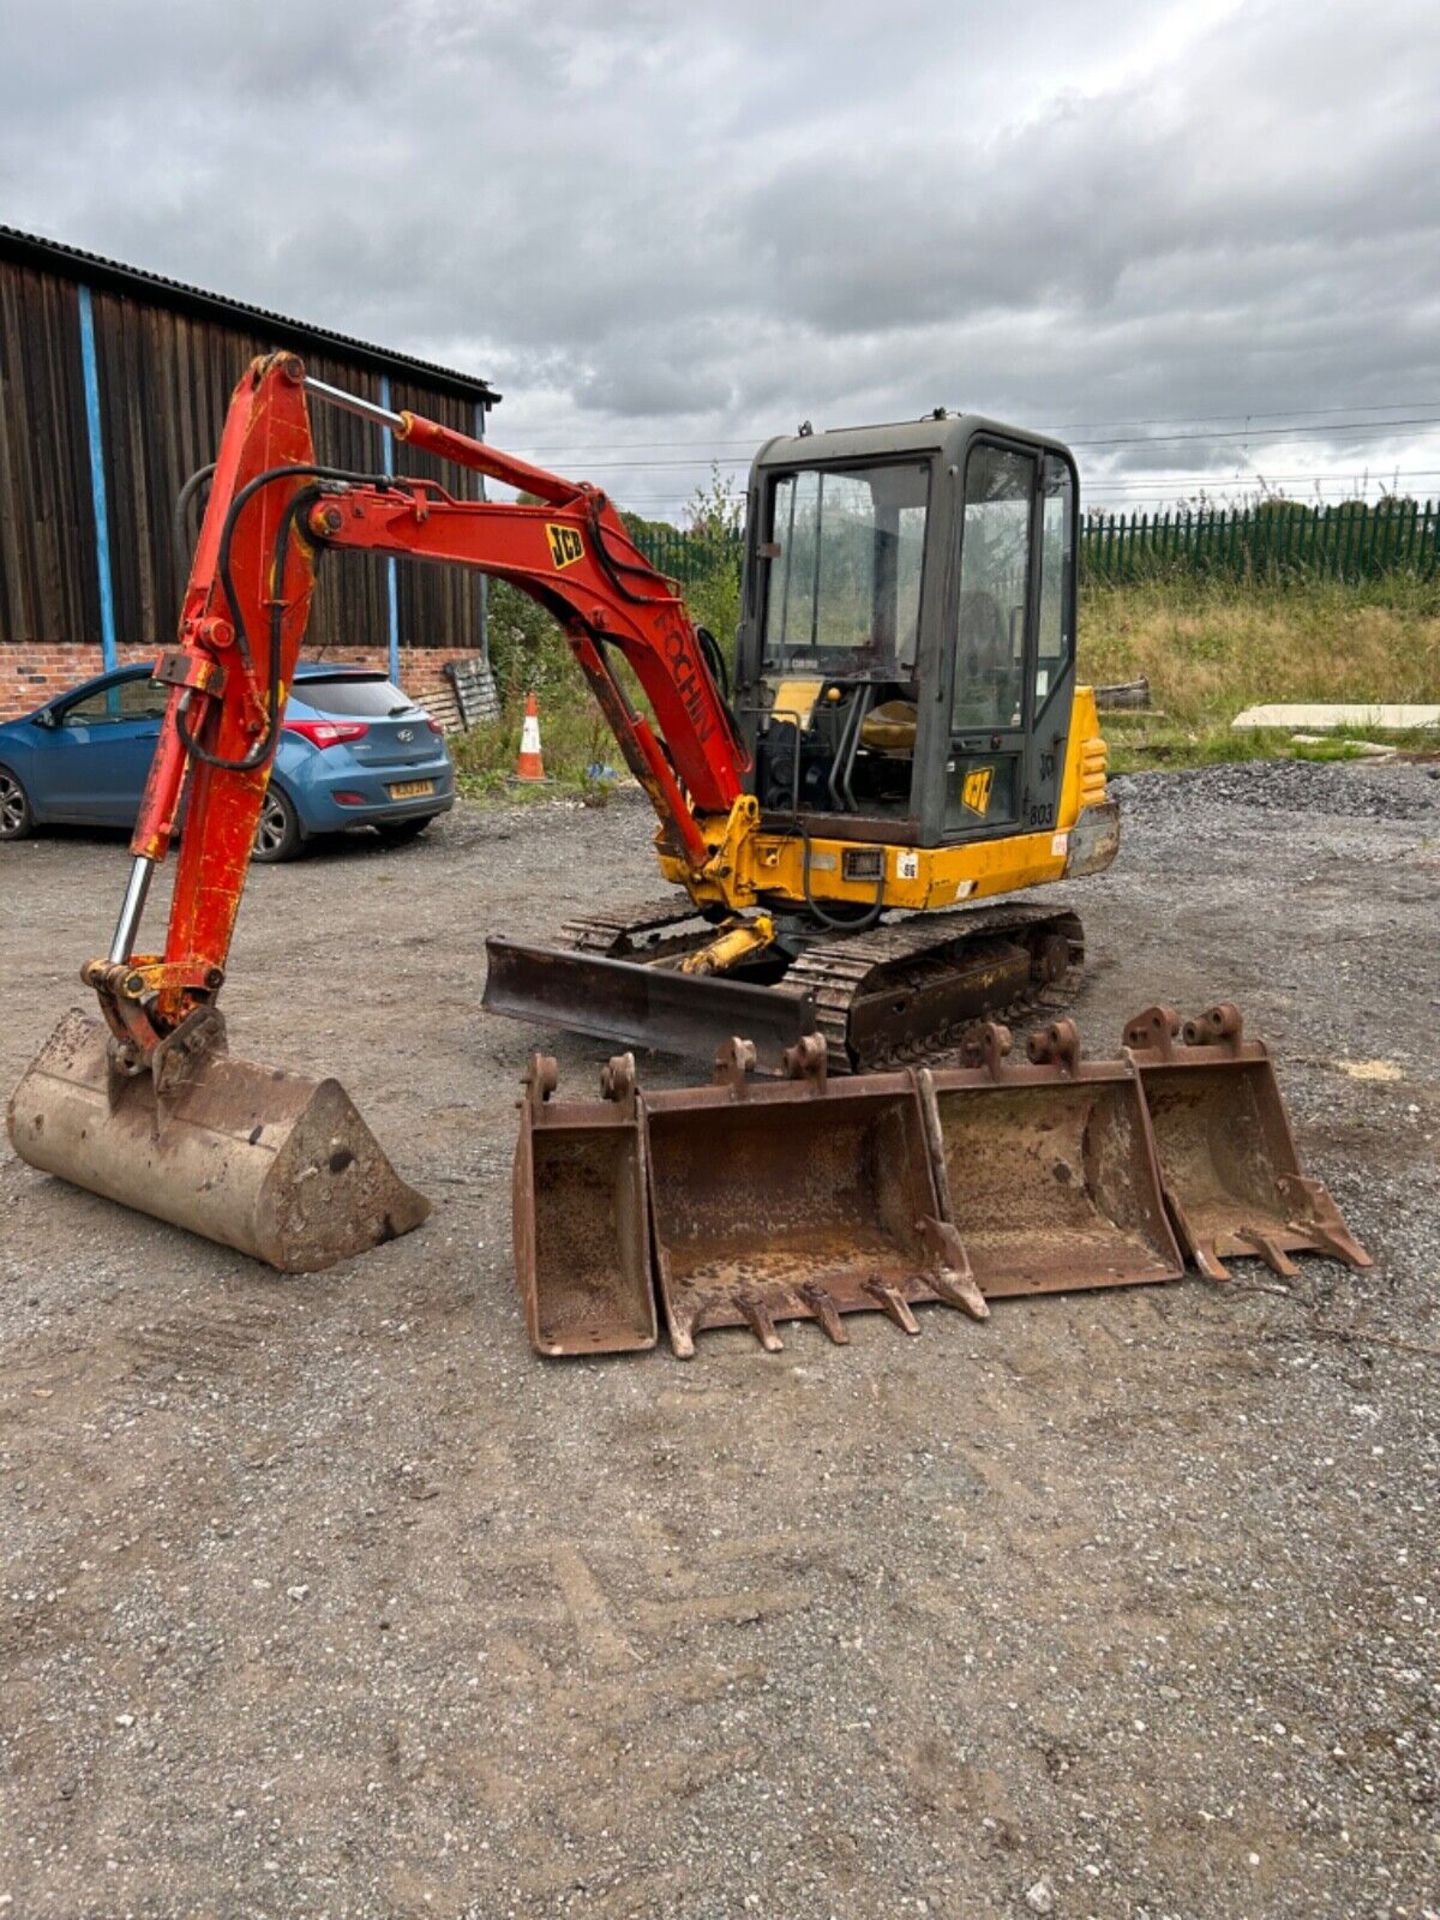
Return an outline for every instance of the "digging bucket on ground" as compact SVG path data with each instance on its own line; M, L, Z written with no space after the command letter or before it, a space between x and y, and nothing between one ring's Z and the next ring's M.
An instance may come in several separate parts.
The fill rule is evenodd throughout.
M1153 1128L1166 1201L1182 1246L1208 1278L1227 1280L1226 1257L1260 1257L1279 1275L1294 1274L1293 1252L1315 1250L1357 1267L1369 1267L1371 1258L1351 1234L1323 1183L1304 1176L1271 1059L1263 1043L1245 1038L1239 1009L1225 1002L1183 1025L1173 1009L1153 1005L1125 1025L1124 1047L1138 1067Z
M1010 1037L1005 1027L989 1026L973 1066L923 1072L919 1075L937 1188L945 1216L968 1252L975 1281L987 1298L1179 1279L1184 1265L1165 1213L1151 1132L1137 1071L1129 1062L1083 1062L1074 1025L1063 1020L1031 1037L1028 1063L1009 1062Z
M699 1331L747 1325L768 1351L780 1350L776 1321L814 1318L837 1344L848 1341L841 1316L858 1311L882 1311L908 1333L920 1331L912 1309L917 1302L939 1300L983 1318L987 1309L970 1279L964 1251L939 1218L916 1080L908 1071L829 1080L823 1039L811 1035L788 1052L785 1082L753 1082L754 1047L735 1039L719 1050L715 1085L642 1095L656 1274L673 1350L689 1358Z
M259 1066L226 1053L222 1017L210 1010L158 1052L154 1069L127 1075L116 1066L107 1028L75 1009L65 1016L19 1084L6 1114L10 1139L21 1159L47 1173L231 1247L286 1272L314 1272L415 1228L429 1213L429 1201L401 1180L339 1083Z
M591 1101L551 1101L557 1082L556 1061L536 1053L529 1064L514 1166L513 1221L516 1274L532 1346L551 1357L642 1350L656 1345L657 1325L649 1246L643 1134L635 1090L633 1055L615 1057L602 1074L602 1098Z

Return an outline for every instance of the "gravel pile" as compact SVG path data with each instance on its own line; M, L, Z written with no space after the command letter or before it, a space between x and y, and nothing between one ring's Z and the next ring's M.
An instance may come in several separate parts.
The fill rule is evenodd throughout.
M1111 794L1136 815L1211 810L1220 807L1241 807L1387 821L1440 820L1440 769L1408 765L1377 766L1299 761L1251 761L1170 772L1149 772L1118 777L1111 782Z

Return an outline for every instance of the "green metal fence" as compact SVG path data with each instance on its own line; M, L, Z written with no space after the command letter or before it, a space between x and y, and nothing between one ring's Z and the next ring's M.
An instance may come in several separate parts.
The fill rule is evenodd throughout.
M1081 531L1082 579L1112 584L1184 573L1239 579L1303 576L1358 580L1396 571L1431 576L1440 568L1440 509L1434 501L1386 500L1319 506L1277 500L1239 509L1195 510L1088 516ZM742 563L743 535L709 537L652 525L638 535L643 552L663 571L687 584Z
M743 554L743 535L707 536L652 524L637 532L637 542L648 559L663 572L687 584L708 577L727 567L739 570Z
M1270 578L1293 575L1355 580L1397 571L1433 575L1440 560L1440 516L1433 501L1383 500L1376 504L1348 503L1324 507L1277 501L1239 509L1091 516L1082 527L1081 576L1094 581L1123 582L1181 572L1233 578Z

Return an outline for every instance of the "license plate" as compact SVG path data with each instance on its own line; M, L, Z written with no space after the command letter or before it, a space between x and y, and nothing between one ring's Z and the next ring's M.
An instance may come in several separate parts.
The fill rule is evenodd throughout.
M392 799L403 799L433 794L434 788L434 780L418 780L389 785L388 791Z

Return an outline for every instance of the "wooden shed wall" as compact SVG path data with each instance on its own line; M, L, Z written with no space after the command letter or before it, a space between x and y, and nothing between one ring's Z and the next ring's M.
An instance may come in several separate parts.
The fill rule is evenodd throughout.
M117 640L119 647L159 645L173 636L184 579L172 547L173 506L184 479L214 457L230 392L251 358L275 344L254 333L108 290L92 294ZM0 259L0 644L99 644L100 607L77 286L64 278ZM327 645L385 646L389 636L386 561L376 556L336 555L322 564L306 651ZM404 647L475 648L480 646L479 578L449 569L406 567L398 570L400 642ZM374 473L382 467L382 430L355 416L316 402L311 411L320 462ZM474 407L463 398L396 379L390 401L473 434ZM380 379L374 372L317 350L304 355L308 371L328 382L379 400ZM449 470L445 481L456 493L475 490L468 477ZM399 471L410 470L415 458L398 448Z
M100 619L76 287L56 277L0 262L0 641L36 641L48 636L99 645Z

